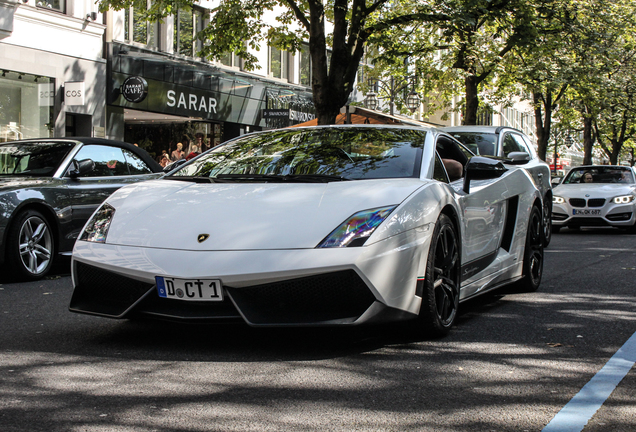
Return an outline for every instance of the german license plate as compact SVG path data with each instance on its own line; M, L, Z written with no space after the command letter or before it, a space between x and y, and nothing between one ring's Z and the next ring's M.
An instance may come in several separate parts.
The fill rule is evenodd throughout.
M184 279L156 276L155 278L159 297L189 301L223 301L223 294L221 281L216 279Z
M573 209L573 215L576 216L597 216L601 214L601 210L591 210L585 209L581 210L577 209Z

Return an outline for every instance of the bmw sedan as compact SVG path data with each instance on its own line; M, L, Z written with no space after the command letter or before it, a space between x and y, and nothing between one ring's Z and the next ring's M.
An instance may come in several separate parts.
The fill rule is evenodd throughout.
M560 184L554 188L552 223L554 232L558 232L563 227L573 228L603 226L622 228L632 231L636 231L636 183L633 168L624 166L593 165L577 167L571 170Z
M127 143L97 138L73 138L59 139L37 139L8 142L0 144L0 266L24 280L35 280L43 277L49 272L58 254L70 255L74 244L84 224L101 203L118 188L131 183L156 178L161 175L161 167L142 149Z

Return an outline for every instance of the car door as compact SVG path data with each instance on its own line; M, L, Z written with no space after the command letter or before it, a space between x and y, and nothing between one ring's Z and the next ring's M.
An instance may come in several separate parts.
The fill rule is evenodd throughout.
M498 249L501 243L508 193L505 183L499 179L481 180L472 181L468 194L463 191L464 178L451 182L451 187L456 191L462 213L461 219L462 257L462 281L468 280L481 272L493 263L496 257ZM439 160L452 159L465 165L468 159L473 155L454 140L440 136L436 144Z
M162 174L156 174L138 157L128 150L119 147L97 144L89 144L83 146L73 158L77 161L88 159L92 160L95 165L93 170L81 176L74 178L66 176L72 214L72 227L68 235L70 240L74 241L88 219L99 206L116 190L128 184L149 179L156 178Z

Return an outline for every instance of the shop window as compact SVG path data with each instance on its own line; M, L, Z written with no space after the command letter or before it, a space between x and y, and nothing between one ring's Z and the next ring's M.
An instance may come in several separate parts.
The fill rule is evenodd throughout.
M301 85L310 86L311 84L311 61L309 49L308 45L303 45L299 53L299 70L300 74L299 78L299 82Z
M201 42L196 37L199 32L202 31L205 24L205 14L203 10L199 9L179 9L175 15L174 34L174 47L175 53L189 57L196 56L202 47Z
M65 0L38 0L35 4L39 7L48 9L61 12L64 13L66 12L66 4Z
M55 80L51 78L0 69L0 142L10 141L19 139L49 137L53 135L53 111L56 91Z

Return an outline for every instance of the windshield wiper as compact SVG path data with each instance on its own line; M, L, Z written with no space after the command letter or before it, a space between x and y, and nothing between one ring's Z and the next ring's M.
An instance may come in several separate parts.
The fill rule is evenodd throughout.
M337 175L317 174L280 175L272 174L220 174L216 176L216 180L225 181L254 181L277 182L302 183L323 183L335 181L344 181L349 179Z
M289 181L304 182L314 183L316 182L321 183L325 183L335 181L348 181L351 179L336 175L322 174L300 174L298 175L289 175L285 176Z
M163 179L172 180L191 182L198 183L211 183L215 182L215 179L209 177L185 176L176 176L172 175L174 176L164 176Z
M285 182L285 176L278 175L272 174L218 174L214 179L218 181L224 182L239 181L258 181Z

